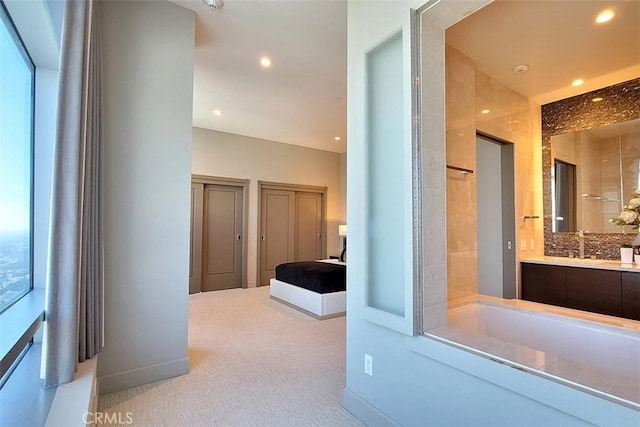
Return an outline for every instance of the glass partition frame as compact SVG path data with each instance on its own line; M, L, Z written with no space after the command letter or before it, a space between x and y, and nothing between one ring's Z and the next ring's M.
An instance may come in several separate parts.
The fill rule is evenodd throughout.
M367 320L408 335L418 334L420 298L420 255L421 241L419 214L420 205L419 190L419 157L415 154L418 149L418 122L413 119L420 116L417 107L416 50L414 46L415 11L411 10L406 17L405 24L383 37L380 41L365 52L364 86L365 102L365 153L366 213L365 224L366 251L364 315ZM385 51L395 55L395 104L396 111L387 117L383 108L376 111L370 103L375 102L376 94L370 91L380 89L378 85L385 82L376 81L371 68L376 66L376 57ZM372 126L374 120L394 119L391 141L383 135L375 135L381 126ZM393 185L388 187L386 195L377 192L376 186L388 176L393 176ZM395 200L382 218L375 218L370 210L382 207L390 199ZM392 158L375 158L379 154L388 153L393 148ZM394 264L391 268L385 260L388 255ZM397 52L388 52L390 47ZM384 198L381 203L375 198ZM376 153L381 147L384 151ZM392 222L385 223L383 218Z

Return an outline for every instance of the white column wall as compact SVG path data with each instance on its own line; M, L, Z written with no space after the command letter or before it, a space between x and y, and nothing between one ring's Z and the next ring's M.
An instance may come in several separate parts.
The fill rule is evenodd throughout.
M193 12L166 1L102 1L103 70L105 293L105 346L99 357L98 369L100 392L107 393L188 373L187 343L190 207L193 78L195 17Z

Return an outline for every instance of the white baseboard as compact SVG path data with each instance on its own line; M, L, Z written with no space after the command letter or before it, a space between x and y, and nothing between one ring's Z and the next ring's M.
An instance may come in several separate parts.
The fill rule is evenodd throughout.
M97 409L96 379L97 375L97 360L98 356L93 358L79 364L73 381L57 386L56 392L49 412L45 423L45 427L63 427L86 426L88 420L90 424L93 418L88 414L93 414Z
M385 427L396 427L400 425L392 419L356 394L345 388L343 391L343 407L348 411L359 419L368 426Z
M189 357L184 358L163 363L103 376L98 378L99 394L102 395L127 389L142 385L147 384L190 373L190 366Z

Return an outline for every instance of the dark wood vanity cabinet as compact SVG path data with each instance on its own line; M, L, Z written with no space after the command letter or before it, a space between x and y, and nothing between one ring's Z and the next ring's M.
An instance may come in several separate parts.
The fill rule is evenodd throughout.
M621 271L566 267L567 307L592 312L621 317L622 313Z
M566 267L549 265L527 263L521 264L522 286L522 299L542 303L561 306L566 306Z
M531 263L521 263L521 269L522 299L542 303L632 319L640 320L640 273L588 268L570 267Z
M640 273L622 272L622 317L636 320L640 320Z

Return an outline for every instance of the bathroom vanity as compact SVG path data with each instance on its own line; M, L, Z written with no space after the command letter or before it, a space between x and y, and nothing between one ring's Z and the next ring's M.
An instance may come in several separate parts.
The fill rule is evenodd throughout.
M526 300L636 320L640 320L640 266L622 264L618 261L598 260L543 256L525 259L521 259L521 299Z

